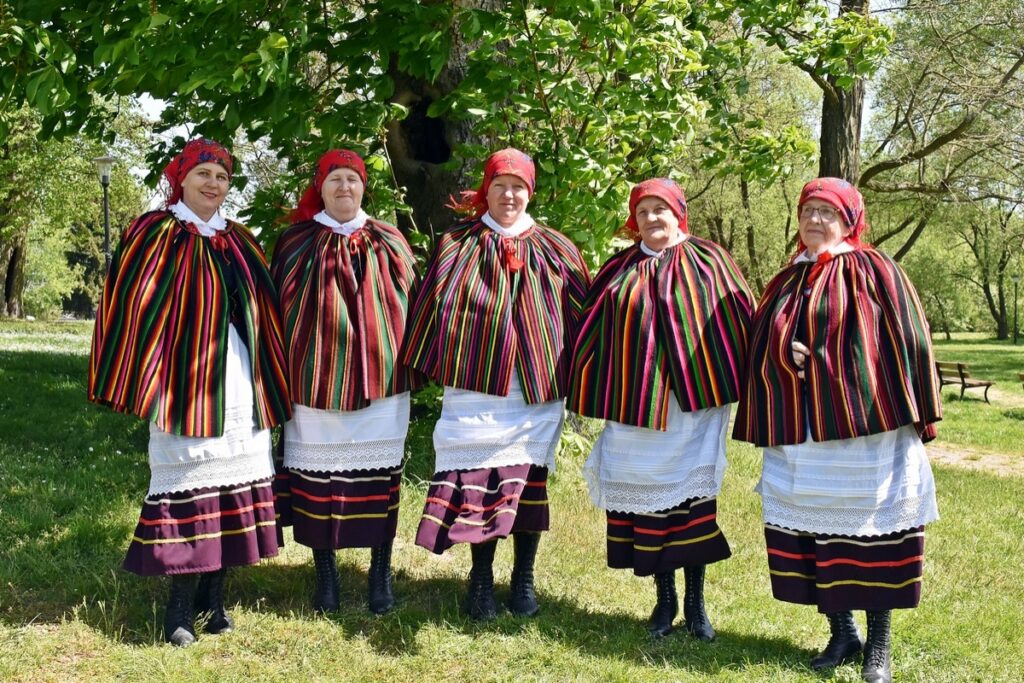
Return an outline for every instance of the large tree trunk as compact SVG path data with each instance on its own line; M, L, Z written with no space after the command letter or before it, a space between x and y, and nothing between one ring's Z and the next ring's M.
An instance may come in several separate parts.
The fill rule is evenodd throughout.
M824 91L822 106L819 173L821 177L839 177L856 184L859 175L861 127L865 84L859 77L847 90L838 87L834 76L828 76L827 81L831 87ZM870 11L870 0L840 0L839 15L852 12L867 15Z
M3 286L2 292L3 298L0 302L0 317L23 317L24 313L23 302L23 293L25 281L26 232L17 230L14 234L0 240L0 282Z
M476 187L481 178L470 174L473 164L465 164L457 171L443 170L440 165L450 160L453 148L461 142L491 146L491 142L474 133L471 122L428 117L427 110L431 103L453 91L465 77L466 62L471 46L464 43L456 29L448 62L435 82L431 83L401 73L393 61L388 71L396 86L391 100L408 108L410 112L405 119L390 124L387 131L386 144L396 181L406 190L406 202L412 209L412 217L399 215L398 225L404 232L414 227L433 238L456 220L455 214L445 206L450 195L458 199L460 190ZM476 0L462 3L483 9L496 9L501 3L491 0Z

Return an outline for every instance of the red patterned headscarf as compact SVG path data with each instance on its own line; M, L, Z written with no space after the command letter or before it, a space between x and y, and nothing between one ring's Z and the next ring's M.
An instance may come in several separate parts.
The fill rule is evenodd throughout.
M187 143L179 154L175 156L164 169L163 174L169 184L168 196L166 206L171 206L177 203L183 196L182 182L191 170L202 163L216 163L222 166L227 172L230 177L233 172L233 160L230 153L223 145L210 139L198 138Z
M519 150L509 147L491 154L485 162L483 181L477 190L466 190L461 193L462 199L458 203L452 198L447 206L461 213L470 214L475 218L482 216L487 210L487 193L494 178L500 175L513 175L520 178L527 184L529 195L532 199L535 188L536 178L536 172L534 163L530 156Z
M325 207L321 193L323 182L331 172L340 168L348 168L357 172L361 179L365 188L367 184L367 175L364 160L355 152L345 149L332 149L322 155L318 161L312 184L306 189L301 198L298 207L292 211L289 217L293 224L310 220Z
M866 217L863 197L857 188L847 181L839 178L823 177L811 181L803 187L798 204L797 212L798 216L804 204L810 200L817 199L824 201L835 207L839 211L845 225L852 229L846 240L853 246L861 246L860 237L867 229ZM800 251L805 248L801 240L799 244Z
M684 233L688 233L687 210L686 200L682 189L675 182L668 178L652 178L638 184L632 188L629 201L629 217L625 226L626 233L634 239L639 239L639 230L636 218L636 207L643 198L651 196L657 197L663 200L677 217L680 230Z

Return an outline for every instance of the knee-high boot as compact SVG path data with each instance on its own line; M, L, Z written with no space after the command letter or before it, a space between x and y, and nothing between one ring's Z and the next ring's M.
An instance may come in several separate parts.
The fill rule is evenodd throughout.
M678 599L675 584L675 571L656 573L654 577L656 589L657 601L648 623L648 630L652 637L661 638L672 632L674 620L678 614Z
M862 671L862 679L868 683L890 683L892 679L891 666L891 639L890 635L891 615L890 609L882 611L867 611L867 640Z
M514 564L511 576L510 595L508 606L511 612L518 616L534 616L539 610L534 587L534 565L539 544L541 533L533 533L521 532L513 534L514 546Z
M314 610L325 612L337 612L340 608L340 588L335 555L335 551L332 547L325 549L313 549L313 554L317 584L313 601Z
M196 582L196 578L194 574L171 575L170 593L165 613L164 628L164 636L166 641L177 647L185 647L195 642L193 602Z
M710 642L715 638L715 632L706 613L704 605L704 582L706 565L684 567L685 584L684 603L684 615L686 630L701 641Z
M851 611L840 611L826 614L830 627L831 636L823 651L811 660L811 668L816 671L841 665L853 658L863 650L863 644Z
M371 548L371 561L368 576L368 605L371 612L379 615L384 614L392 609L395 603L392 584L391 557L393 543L391 540Z
M497 606L494 593L493 564L497 542L493 540L485 543L471 544L471 552L473 565L470 573L465 610L471 618L484 621L496 618L497 614Z
M229 632L233 629L233 623L224 606L224 584L228 569L223 568L219 570L201 574L196 591L194 606L197 615L206 620L204 628L205 632L212 634L219 634Z

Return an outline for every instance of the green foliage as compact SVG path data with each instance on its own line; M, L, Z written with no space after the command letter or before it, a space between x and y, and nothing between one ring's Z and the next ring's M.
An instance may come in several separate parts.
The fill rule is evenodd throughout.
M47 134L68 135L84 129L110 137L112 114L92 99L144 94L168 101L159 128L195 123L190 131L226 141L244 136L284 161L281 175L255 191L247 220L257 228L273 227L308 179L312 161L328 146L346 145L381 158L373 180L375 211L383 217L404 209L404 190L394 179L383 143L387 129L408 115L413 102L395 99L401 85L413 80L433 83L433 102L426 115L444 123L455 157L438 171L454 174L469 160L478 161L491 147L514 143L533 153L540 167L536 215L570 234L595 262L608 252L610 236L624 220L624 196L630 184L646 176L671 173L687 147L699 142L708 150L701 160L708 168L766 182L787 172L811 148L800 125L767 128L729 105L750 88L742 73L761 37L770 40L783 29L800 33L803 52L787 58L815 58L822 73L858 75L873 71L888 34L870 19L829 20L820 3L719 0L715 2L524 2L487 4L378 0L370 2L267 3L261 0L114 3L99 10L92 1L23 0L9 3L0 18L0 60L7 66L0 77L0 118L24 102L42 114ZM149 153L150 181L181 140L158 142Z

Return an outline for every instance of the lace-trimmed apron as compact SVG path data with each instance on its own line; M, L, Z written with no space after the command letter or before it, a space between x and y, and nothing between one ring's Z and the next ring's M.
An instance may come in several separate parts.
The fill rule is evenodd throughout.
M726 538L717 523L717 500L727 463L724 440L731 409L729 405L683 413L673 397L669 402L667 430L661 431L607 421L583 469L593 503L607 512L607 558L609 568L631 568L638 577L674 570L681 567L704 565L725 559L731 554Z
M373 547L394 539L397 530L402 469L410 412L410 394L404 393L376 400L367 407L351 411L320 410L293 404L293 419L284 426L284 466L289 472L288 504L281 504L283 525L292 525L296 542L315 549Z

